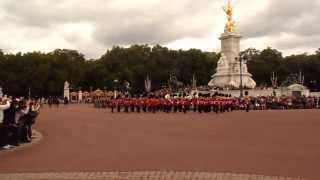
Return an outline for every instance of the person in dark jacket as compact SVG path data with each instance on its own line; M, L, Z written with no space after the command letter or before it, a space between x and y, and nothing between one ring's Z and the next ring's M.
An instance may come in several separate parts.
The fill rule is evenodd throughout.
M18 126L15 122L15 115L17 110L19 106L19 104L17 100L15 99L13 99L11 104L9 108L4 111L4 115L3 124L7 127L8 139L8 144L11 145L18 146L19 144L18 130Z

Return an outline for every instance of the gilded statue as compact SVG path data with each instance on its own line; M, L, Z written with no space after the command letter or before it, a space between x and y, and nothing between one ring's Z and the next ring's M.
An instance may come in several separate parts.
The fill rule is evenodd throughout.
M223 9L227 15L227 19L228 19L226 26L227 33L228 32L232 33L235 32L235 21L233 21L233 8L229 0L228 3L224 8L223 6Z

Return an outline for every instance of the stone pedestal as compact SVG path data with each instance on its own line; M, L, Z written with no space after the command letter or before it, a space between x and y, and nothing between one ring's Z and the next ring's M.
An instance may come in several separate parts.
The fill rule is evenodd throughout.
M216 73L212 76L212 80L207 84L211 87L226 88L240 88L240 63L239 59L240 47L240 43L241 35L236 33L225 32L220 36L221 44L221 57L217 65ZM255 88L256 84L254 80L253 81L252 76L248 71L247 66L245 62L242 62L242 83L243 87L248 88Z

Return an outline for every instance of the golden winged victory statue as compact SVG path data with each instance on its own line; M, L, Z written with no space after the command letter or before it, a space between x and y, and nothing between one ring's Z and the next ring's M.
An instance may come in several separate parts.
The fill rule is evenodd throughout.
M225 26L227 32L231 33L235 32L235 28L236 24L234 20L233 22L233 8L230 2L230 0L229 0L227 5L223 7L223 9L227 15L227 21L228 19L226 26L226 28Z

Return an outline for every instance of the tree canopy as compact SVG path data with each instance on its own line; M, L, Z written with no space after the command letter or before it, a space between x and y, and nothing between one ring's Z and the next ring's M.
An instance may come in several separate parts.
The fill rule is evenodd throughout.
M192 76L196 77L198 85L207 85L215 71L216 65L220 57L220 53L210 52L204 52L198 49L182 50L172 50L162 46L158 45L152 47L147 45L133 45L127 48L116 46L109 50L99 58L95 60L86 60L83 54L75 50L65 49L57 49L48 53L38 52L7 54L0 50L0 84L3 88L5 93L16 96L26 96L30 87L30 89L33 95L39 96L62 95L64 82L69 81L73 90L87 90L99 88L102 89L113 89L115 78L120 82L129 81L133 92L140 92L144 90L144 81L147 75L152 79L152 89L158 89L165 85L171 74L174 73L180 81L187 85L191 84ZM285 80L291 74L302 72L305 78L305 85L314 90L320 90L320 48L312 55L302 54L283 57L281 52L275 49L269 48L260 51L253 48L249 48L241 53L251 57L248 66L249 72L251 72L258 85L271 85L271 75L274 71L278 77L279 83Z

